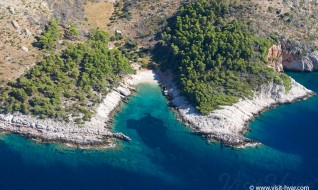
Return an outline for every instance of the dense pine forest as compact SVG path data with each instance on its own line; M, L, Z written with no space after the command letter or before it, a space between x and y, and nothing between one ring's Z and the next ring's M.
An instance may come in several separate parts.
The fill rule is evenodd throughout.
M81 41L67 44L65 49L58 53L51 51L51 55L47 56L30 70L15 82L9 82L6 86L1 89L1 94L0 99L2 112L6 113L11 112L20 112L24 114L31 114L39 116L41 118L51 118L68 121L72 117L78 123L89 120L94 112L94 105L102 100L103 96L113 87L117 85L123 75L133 72L127 59L116 49L112 50L108 49L109 36L106 32L99 30L94 30L88 40L84 42ZM53 20L39 39L37 43L39 47L45 50L54 50L59 40L65 36L69 38L75 38L78 33L77 29L73 26L63 32L58 25L56 20Z
M290 79L287 75L274 72L273 69L267 66L267 59L268 49L275 43L277 39L266 39L255 36L248 29L247 24L239 22L229 14L230 6L222 3L222 1L208 0L198 0L200 1L188 4L181 8L178 15L168 20L165 28L161 35L161 39L157 45L154 58L160 63L161 70L171 69L175 75L176 80L182 92L193 105L203 114L207 114L221 105L230 105L236 102L241 98L248 98L253 96L253 90L257 90L260 85L273 80L274 82L284 84L287 92L290 88Z

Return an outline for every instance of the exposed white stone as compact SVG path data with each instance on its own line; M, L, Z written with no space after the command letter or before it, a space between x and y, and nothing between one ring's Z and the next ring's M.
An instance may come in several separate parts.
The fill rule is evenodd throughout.
M11 20L12 24L15 28L15 29L19 30L17 29L20 29L20 25L16 22L18 21L12 20L12 22Z
M23 46L22 45L21 49L26 52L29 52L29 49L27 47Z
M122 31L120 30L116 30L116 33L122 35Z
M252 99L241 100L231 106L224 106L220 109L216 110L205 116L198 113L196 109L182 96L172 81L172 77L171 73L160 74L160 75L160 80L166 89L165 93L172 97L172 104L176 107L179 114L184 122L197 132L208 138L210 140L214 140L221 141L226 144L237 147L253 146L259 144L256 142L246 138L243 134L247 128L247 124L263 111L271 108L276 105L281 104L288 103L312 96L314 93L292 79L292 89L286 94L284 86L272 83L262 85L258 91L254 95Z
M15 14L15 10L11 5L9 8L8 6L9 11L11 14Z
M123 100L127 96L131 94L132 87L129 85L131 84L135 85L146 80L152 80L148 78L143 80L143 77L148 76L149 78L149 72L153 75L152 71L144 71L148 74L144 74L144 72L140 72L136 75L131 76L126 78L120 86L108 93L101 103L96 108L96 113L90 121L85 122L83 127L80 127L76 124L72 122L67 123L65 122L58 122L51 119L39 119L29 115L22 115L21 113L9 114L0 114L0 130L19 134L34 138L40 139L47 141L67 143L69 145L76 145L85 148L98 146L107 147L112 147L115 145L111 142L105 140L110 139L117 139L128 140L130 138L121 133L111 133L109 126L109 122L112 117L112 113Z
M32 32L27 28L25 28L24 31L27 36L32 36Z

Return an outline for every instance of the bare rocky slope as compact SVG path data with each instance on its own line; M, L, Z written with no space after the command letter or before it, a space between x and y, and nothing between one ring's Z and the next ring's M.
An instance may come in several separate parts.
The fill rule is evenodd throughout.
M40 35L45 27L52 18L58 18L62 24L66 25L75 24L80 30L82 35L84 35L92 29L99 27L103 29L107 29L107 23L109 22L109 18L113 11L113 0L61 0L63 1L55 0L2 0L0 3L0 25L2 26L0 29L0 84L4 84L9 81L16 79L42 59L43 53L31 44L36 41L36 36ZM105 24L92 22L96 20L99 14L105 17L101 19ZM95 11L101 7L105 13L104 14L100 11ZM88 6L91 4L95 6Z
M234 3L235 11L232 12L232 16L240 20L248 23L250 29L261 36L270 36L274 38L278 38L282 52L282 65L284 70L303 71L313 71L318 69L317 65L318 29L317 17L318 9L318 2L314 0L273 0L269 1L259 0L253 0L249 1L238 1ZM281 67L277 69L282 71Z
M0 33L0 80L3 82L16 79L18 77L38 61L39 57L41 57L40 52L32 46L32 42L34 42L34 36L38 35L42 31L42 27L46 24L50 17L51 13L47 3L40 0L30 0L26 1L18 0L14 0L6 1L0 1L0 26L1 24Z

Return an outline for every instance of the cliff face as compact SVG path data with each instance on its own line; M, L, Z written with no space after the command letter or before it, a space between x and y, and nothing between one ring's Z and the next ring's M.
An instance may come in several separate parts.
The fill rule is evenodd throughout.
M283 59L281 46L279 45L274 45L268 50L268 54L267 58L269 62L269 65L277 72L281 72L283 71L283 67L282 63Z
M284 86L272 83L262 85L255 93L253 99L244 99L230 106L224 106L219 109L212 112L208 115L202 115L196 111L196 109L182 96L181 96L179 91L172 81L172 74L161 74L160 78L163 86L167 89L164 92L172 98L172 103L176 108L183 122L187 124L197 133L212 141L216 141L223 142L224 144L240 148L242 147L258 145L259 143L244 137L244 132L248 130L248 123L262 112L275 106L281 104L288 103L307 98L314 95L314 93L292 79L292 89L286 94Z
M284 52L283 55L283 61L282 63L285 70L298 71L313 71L318 70L318 51L314 51L304 56L300 57L287 52Z
M269 65L277 72L281 72L285 70L296 71L313 71L318 70L318 51L312 51L303 47L298 47L297 45L293 44L288 44L283 42L282 45L274 45L269 49L267 58L269 62ZM311 53L302 53L305 51L309 51ZM306 54L302 56L301 57L302 54Z

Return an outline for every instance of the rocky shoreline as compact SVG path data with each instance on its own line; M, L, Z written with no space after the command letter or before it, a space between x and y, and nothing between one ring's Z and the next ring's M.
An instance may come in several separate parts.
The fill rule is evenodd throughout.
M115 142L119 140L130 141L130 138L122 133L112 133L112 123L114 115L120 108L123 102L127 101L127 97L136 91L134 87L140 83L146 82L155 83L155 76L154 72L150 70L145 71L138 71L137 74L125 76L119 86L108 93L101 103L96 106L96 112L90 121L85 122L82 126L80 126L73 122L65 122L55 121L51 119L41 119L28 115L24 115L20 113L10 114L0 114L0 134L12 133L22 135L39 142L54 143L60 143L69 147L82 148L106 148L115 147Z
M280 72L285 71L283 70L302 72L310 72L318 70L318 51L312 49L305 44L301 44L300 42L294 42L294 43L283 41L278 45L274 45L270 48L269 49L267 58L269 61L269 65L274 68L275 71Z
M159 81L164 90L165 95L169 97L171 105L175 108L181 121L192 128L196 134L201 135L209 141L213 141L220 142L225 145L237 148L242 148L261 145L261 143L247 138L243 135L249 130L249 123L252 121L263 112L282 104L291 103L296 101L303 100L315 95L315 93L307 89L303 86L292 79L292 89L286 94L284 86L272 83L262 85L258 91L254 93L254 97L251 99L240 100L240 101L231 106L222 106L222 109L215 110L208 115L201 115L184 97L180 95L180 92L173 81L173 77L170 72L162 73L158 71Z
M91 119L91 120L84 123L83 128L73 122L61 122L50 119L39 119L29 115L24 115L20 113L10 114L0 114L0 130L3 132L19 134L40 142L59 143L72 147L81 148L106 148L115 146L114 141L121 140L129 141L130 138L121 133L115 133L111 132L112 117L120 105L123 100L124 102L135 89L128 84L121 83L118 87L110 92L96 108L96 114Z
M262 85L259 90L255 93L253 98L240 101L231 106L223 106L222 109L215 110L210 114L205 116L198 113L194 107L181 95L174 82L172 73L169 72L151 71L142 71L135 75L127 77L123 81L117 88L110 92L96 108L96 113L91 120L84 123L83 127L79 126L73 122L59 122L49 119L40 119L27 115L23 115L19 113L13 114L0 114L0 133L16 133L41 142L56 143L61 143L68 146L79 148L105 148L114 147L117 140L125 140L129 142L130 138L121 133L112 133L112 120L114 115L135 89L133 87L142 82L158 83L163 87L165 95L169 97L171 106L174 107L181 121L192 128L194 132L210 141L220 142L225 145L237 148L241 148L260 145L260 143L245 137L244 135L249 129L248 124L263 112L282 104L290 103L308 98L315 95L315 93L307 89L292 79L292 89L286 94L284 86L272 83Z

